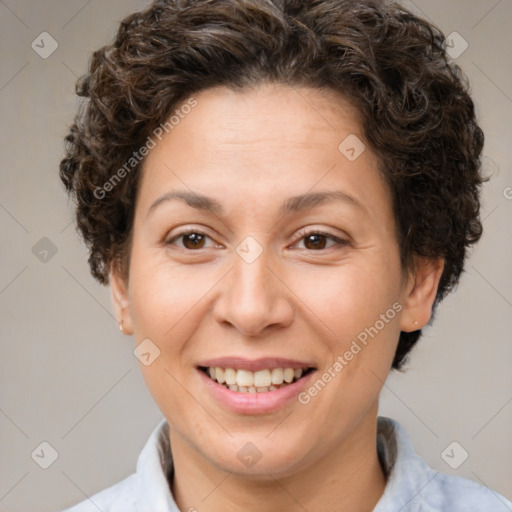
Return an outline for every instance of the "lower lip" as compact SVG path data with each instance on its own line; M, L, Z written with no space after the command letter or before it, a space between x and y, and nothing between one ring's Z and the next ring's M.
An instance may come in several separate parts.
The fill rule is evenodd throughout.
M271 413L284 407L293 401L298 401L297 397L301 391L305 388L309 381L316 371L312 371L297 381L274 391L255 393L240 392L232 391L208 377L203 371L198 370L201 378L216 401L229 410L241 414L262 414Z

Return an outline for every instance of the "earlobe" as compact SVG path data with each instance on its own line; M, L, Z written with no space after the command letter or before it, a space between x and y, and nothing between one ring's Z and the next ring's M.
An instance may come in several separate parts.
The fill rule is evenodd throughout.
M428 324L432 314L432 309L436 296L439 284L444 268L444 258L437 259L422 257L415 257L415 268L408 281L401 320L401 331L410 332L418 330Z
M109 273L109 277L111 296L112 306L121 331L125 334L129 335L133 334L133 330L130 309L130 303L127 284L125 278L121 276L119 271L112 266Z

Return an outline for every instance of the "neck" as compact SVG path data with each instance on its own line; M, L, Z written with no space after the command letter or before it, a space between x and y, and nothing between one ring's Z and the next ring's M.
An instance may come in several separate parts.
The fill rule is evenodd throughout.
M221 471L202 457L182 438L172 430L171 441L174 466L174 479L171 486L174 498L180 510L210 512L221 510L225 512L254 512L258 511L273 512L284 510L295 512L328 510L333 511L350 510L356 512L371 512L384 492L386 480L378 458L376 445L378 404L376 404L338 445L330 448L326 454L319 457L312 463L304 463L303 469L285 477L276 478L267 472L259 478Z

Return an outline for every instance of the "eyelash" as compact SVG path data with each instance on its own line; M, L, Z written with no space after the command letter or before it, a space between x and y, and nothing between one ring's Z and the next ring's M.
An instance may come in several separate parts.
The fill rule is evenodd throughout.
M347 240L341 239L335 236L330 233L318 230L303 230L298 233L299 237L295 243L302 241L309 236L314 235L318 235L323 236L335 242L339 246L346 246L350 244ZM207 234L199 230L195 229L191 229L177 234L165 242L165 245L174 245L174 242L179 239L189 235L194 234L200 235L212 239ZM199 251L204 248L196 249L188 249L184 247L179 247L189 252ZM316 250L311 250L311 252L319 252L327 250L335 246L332 246L327 248Z

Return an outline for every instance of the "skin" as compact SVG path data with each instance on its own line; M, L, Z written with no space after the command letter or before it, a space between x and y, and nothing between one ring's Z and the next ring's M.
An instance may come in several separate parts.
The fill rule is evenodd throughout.
M356 111L341 97L330 91L265 84L239 94L221 87L196 94L197 106L157 144L146 158L136 204L128 281L113 267L110 274L113 306L126 334L133 335L137 344L148 338L162 351L152 365L140 367L148 387L169 425L175 472L171 488L180 510L219 511L310 511L337 510L372 511L386 484L375 446L379 393L390 370L400 331L413 331L428 323L444 261L417 258L413 272L401 268L390 192L378 170L379 162L366 143L366 150L352 163L337 148L350 133L365 141ZM235 413L218 404L207 392L195 366L202 360L226 355L255 359L269 355L313 362L319 376L347 351L360 332L371 326L397 302L403 309L306 405L295 400L276 412L253 415ZM359 205L348 201L329 202L283 216L278 212L285 198L305 193L338 190L355 198ZM149 212L152 203L164 194L177 190L206 195L221 202L223 215L195 209L179 200L165 201ZM262 247L262 254L249 265L235 249L249 235ZM249 441L263 454L258 463L247 469L236 454ZM190 228L206 234L197 250L189 237L170 239ZM310 239L302 231L326 232L347 242L341 245L328 238Z

